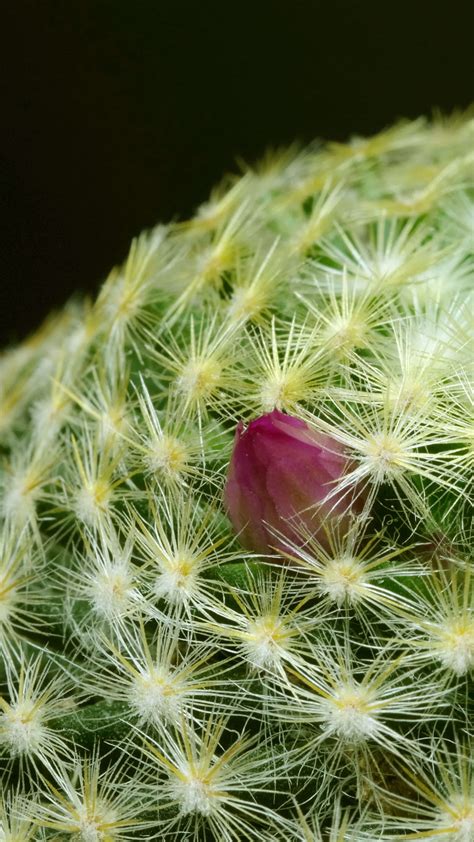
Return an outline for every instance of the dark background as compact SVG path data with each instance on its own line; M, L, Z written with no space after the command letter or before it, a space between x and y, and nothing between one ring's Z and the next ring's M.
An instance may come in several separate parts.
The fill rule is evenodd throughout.
M398 118L429 114L435 105L445 111L467 106L472 98L472 19L467 2L435 5L424 0L392 3L388 0L262 0L171 2L149 0L13 0L2 13L1 173L2 215L0 275L0 345L18 339L37 326L51 308L61 306L75 290L95 291L113 264L124 259L132 236L157 222L188 217L226 171L236 169L236 155L253 162L269 147L320 137L343 140L352 134L371 134Z

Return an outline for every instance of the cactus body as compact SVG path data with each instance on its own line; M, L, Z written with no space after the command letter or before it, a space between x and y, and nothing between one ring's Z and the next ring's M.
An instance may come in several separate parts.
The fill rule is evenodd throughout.
M474 838L472 743L474 640L473 570L470 549L470 484L472 480L472 120L465 116L400 124L374 137L277 153L237 177L229 177L190 221L157 228L135 239L125 264L111 273L94 302L73 302L21 345L0 358L0 771L0 839L9 840L73 839L88 842L125 839L334 842L416 839L468 842ZM266 511L265 486L273 481L272 521L252 530L266 537L258 552L244 548L226 515L223 494L236 429L277 410L273 417L290 416L300 461L279 457L280 427L266 456L258 440L244 466L257 498L238 488L238 521ZM304 454L322 442L334 445L320 457L342 466L312 504ZM304 500L304 517L285 519L287 491L293 501Z

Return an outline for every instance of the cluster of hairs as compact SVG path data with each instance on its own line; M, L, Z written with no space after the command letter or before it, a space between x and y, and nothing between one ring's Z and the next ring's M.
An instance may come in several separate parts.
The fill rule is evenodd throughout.
M470 547L470 486L473 465L472 358L473 115L401 123L373 137L274 152L261 163L225 180L190 221L159 227L136 238L124 264L109 275L95 301L73 302L22 344L0 357L0 839L6 842L53 839L92 842L143 839L183 842L374 842L385 840L474 840L473 750L474 576ZM308 534L286 554L269 551L265 557L243 550L225 515L221 497L236 427L277 407L342 443L353 465L336 489L363 489L365 508L341 527L328 521L325 546Z

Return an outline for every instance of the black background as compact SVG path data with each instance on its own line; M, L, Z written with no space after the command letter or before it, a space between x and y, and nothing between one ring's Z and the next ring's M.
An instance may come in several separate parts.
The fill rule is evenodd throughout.
M285 0L165 2L154 0L14 0L2 13L2 81L1 110L2 248L0 286L0 344L21 338L76 290L96 290L112 265L124 259L132 236L157 222L188 217L226 171L236 169L236 155L253 162L269 147L320 137L343 140L352 134L372 134L401 116L416 117L438 107L445 111L467 106L472 98L472 20L467 2L435 5L424 0L392 3L388 0Z

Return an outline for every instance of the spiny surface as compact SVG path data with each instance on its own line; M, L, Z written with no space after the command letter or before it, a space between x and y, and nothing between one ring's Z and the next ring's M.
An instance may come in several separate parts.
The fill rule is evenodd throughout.
M125 839L334 842L416 839L469 842L474 831L471 727L473 722L474 612L470 498L473 462L472 348L473 120L467 114L402 123L373 137L277 153L223 182L193 219L144 233L134 241L124 266L114 269L94 302L73 302L23 343L0 357L0 767L0 836L6 840L74 839L89 842ZM305 500L305 517L266 524L268 552L244 551L226 516L223 497L235 429L275 410L298 419L307 441L331 442L348 464L309 513L304 471L287 459L283 482L270 457L256 447L254 459L267 460L258 493ZM245 519L266 506L243 496Z

